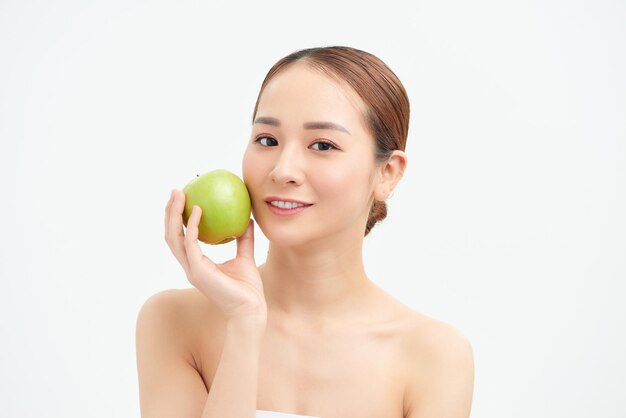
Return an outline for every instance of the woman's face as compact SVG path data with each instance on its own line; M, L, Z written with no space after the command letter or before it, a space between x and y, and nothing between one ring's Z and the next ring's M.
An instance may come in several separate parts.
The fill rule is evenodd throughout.
M254 218L269 240L281 246L296 245L341 233L363 237L365 225L373 197L374 185L377 179L374 160L375 144L363 121L364 102L351 89L302 63L296 63L281 72L267 84L260 98L251 135L243 160L243 177L251 196ZM281 201L299 201L307 205L296 209L280 208L273 205L285 206Z

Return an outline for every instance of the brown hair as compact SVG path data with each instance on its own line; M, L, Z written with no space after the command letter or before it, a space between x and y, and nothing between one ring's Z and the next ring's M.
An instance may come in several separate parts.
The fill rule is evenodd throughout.
M254 109L252 120L254 121L262 92L272 78L291 64L302 61L330 76L346 83L358 94L366 106L365 120L376 141L376 151L375 158L377 162L386 162L394 150L405 150L408 133L410 107L407 94L401 82L393 72L382 60L367 52L349 47L337 46L304 49L294 52L279 60L268 72L261 86ZM365 237L375 225L387 216L386 202L374 201L371 207L365 230Z

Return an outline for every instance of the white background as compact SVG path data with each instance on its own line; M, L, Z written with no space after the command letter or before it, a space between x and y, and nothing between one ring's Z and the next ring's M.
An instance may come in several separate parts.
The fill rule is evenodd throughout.
M375 53L395 71L408 90L412 107L407 171L389 204L389 216L365 241L366 268L372 279L413 309L456 326L470 339L474 350L476 374L472 417L626 417L626 308L624 303L626 270L626 45L626 3L622 1L439 0L410 2L265 2L2 0L0 4L0 411L1 417L130 417L139 415L134 336L137 311L149 296L164 289L190 287L163 238L164 210L171 188L181 188L198 173L222 167L241 175L241 157L250 132L251 114L262 79L275 61L295 50L314 46L347 45ZM220 262L234 256L235 243L218 247L203 247L207 255ZM257 263L263 262L268 243L257 228Z

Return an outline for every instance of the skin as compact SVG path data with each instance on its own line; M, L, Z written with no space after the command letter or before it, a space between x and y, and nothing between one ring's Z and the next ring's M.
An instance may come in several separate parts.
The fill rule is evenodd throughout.
M405 152L397 151L384 163L374 162L374 140L363 121L364 103L349 87L299 62L274 77L262 93L256 117L277 119L281 124L254 123L243 161L243 177L251 196L253 216L270 243L266 263L255 266L253 223L237 242L237 257L218 266L202 253L196 235L201 210L194 209L185 234L181 222L184 194L176 189L166 208L165 239L193 285L192 289L163 291L149 299L140 312L137 328L138 362L142 416L156 416L145 411L170 409L180 416L200 416L214 380L228 329L249 330L259 344L256 408L329 418L339 417L468 418L471 406L474 373L472 350L467 338L452 326L419 313L400 303L369 279L363 267L362 246L369 208L374 199L385 201L401 178L407 163ZM278 217L270 211L264 200L270 196L296 199L313 205L293 217ZM303 123L326 120L343 126L349 133L334 129L304 129ZM338 149L319 143L330 140Z

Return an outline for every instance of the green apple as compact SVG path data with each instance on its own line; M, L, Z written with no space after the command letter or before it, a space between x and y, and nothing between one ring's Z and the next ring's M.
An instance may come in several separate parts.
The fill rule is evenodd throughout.
M249 222L251 210L251 203L248 191L244 183L238 176L227 170L219 169L198 175L183 188L186 197L183 215L183 221L186 228L194 204L203 209L198 227L198 239L208 244L221 244L229 242L244 234Z

